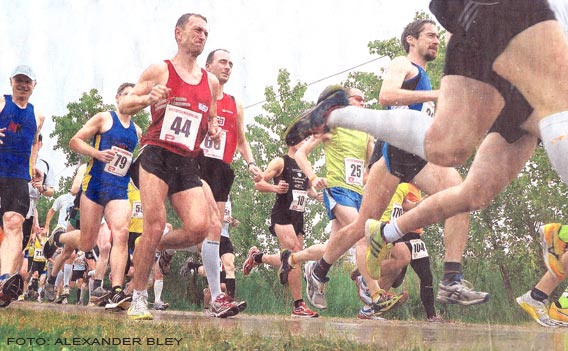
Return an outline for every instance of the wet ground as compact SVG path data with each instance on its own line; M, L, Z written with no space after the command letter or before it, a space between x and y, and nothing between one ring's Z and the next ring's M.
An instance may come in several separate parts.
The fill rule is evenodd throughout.
M484 351L488 350L541 351L568 351L568 328L545 328L531 322L521 326L498 325L492 324L434 323L410 321L339 319L333 318L299 319L290 317L249 315L245 313L226 319L212 318L198 312L164 311L154 313L155 320L148 323L163 321L182 323L192 323L197 321L201 324L223 329L239 329L246 333L268 336L289 335L322 335L348 338L357 342L375 344L380 349L384 348L389 350L406 349L451 351L460 350ZM9 308L64 311L68 313L106 313L111 318L126 318L125 313L109 313L100 308L82 307L84 306L29 303L13 303Z

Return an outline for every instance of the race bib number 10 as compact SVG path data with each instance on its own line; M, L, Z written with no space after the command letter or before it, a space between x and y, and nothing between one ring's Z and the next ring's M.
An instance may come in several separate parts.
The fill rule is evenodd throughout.
M301 190L294 190L292 191L293 199L289 208L291 210L299 212L304 212L305 210L305 205L307 198L307 191Z
M117 146L112 146L112 150L117 151L112 161L105 165L104 171L112 174L118 176L123 177L126 175L129 168L132 162L133 154L130 152L121 148L115 147Z
M170 105L167 105L160 134L160 139L166 141L185 145L190 150L194 151L198 132L202 117L201 114L190 110Z

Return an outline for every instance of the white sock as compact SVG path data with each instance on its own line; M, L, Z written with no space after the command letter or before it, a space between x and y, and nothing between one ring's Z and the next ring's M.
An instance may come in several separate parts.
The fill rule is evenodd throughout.
M163 289L163 280L159 279L161 280L155 280L154 283L154 295L155 297L154 302L162 301L161 300L161 296Z
M214 302L217 296L221 294L220 283L220 269L219 246L220 245L219 241L204 240L202 246L202 255L203 263L205 270L209 288L211 293L211 298Z
M425 135L432 122L433 119L421 112L409 109L378 110L364 109L353 106L346 106L348 107L333 110L328 117L327 124L330 127L342 127L366 132L381 140L389 143L396 147L426 159L424 147L425 143Z
M65 264L64 267L64 286L69 286L71 277L72 276L73 266L72 264Z
M393 219L393 220L386 224L384 228L383 229L383 234L386 241L390 243L394 242L400 239L405 235L401 232L396 222L396 219Z
M568 111L564 111L547 117L540 121L539 125L541 136L541 138L549 159L554 168L564 183L568 184Z
M62 280L64 275L63 272L60 270L57 275L55 285L57 287L59 287L61 282L61 278Z
M133 294L132 298L133 300L139 296L143 296L147 298L148 297L148 293L147 290L139 290L133 289Z

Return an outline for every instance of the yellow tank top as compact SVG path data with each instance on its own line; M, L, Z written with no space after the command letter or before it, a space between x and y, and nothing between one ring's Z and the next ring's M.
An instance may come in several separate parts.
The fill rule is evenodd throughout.
M409 191L408 183L400 183L397 188L388 206L384 212L381 218L381 222L388 222L395 218L399 217L403 214L403 210L402 206L403 202Z
M143 215L140 196L140 191L129 181L128 190L128 198L130 202L132 210L131 218L129 226L129 232L138 233L142 233L143 229Z
M327 172L326 179L329 187L341 187L363 194L363 175L365 168L368 141L370 137L367 133L343 128L336 128L331 130L331 139L324 144Z

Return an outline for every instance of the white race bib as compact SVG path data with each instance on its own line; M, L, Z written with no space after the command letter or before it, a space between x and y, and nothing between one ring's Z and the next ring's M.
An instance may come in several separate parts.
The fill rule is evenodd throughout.
M227 136L226 135L226 131L222 130L219 140L214 141L207 135L204 139L200 147L203 149L204 155L206 157L208 157L222 160L224 155L225 148Z
M401 216L404 212L402 205L398 203L393 203L393 207L392 209L390 221L391 221Z
M160 139L165 141L182 144L190 150L194 150L198 132L202 117L202 114L186 109L171 105L167 105L163 121L160 135Z
M347 184L352 185L363 186L364 160L353 158L344 158L345 170L345 180Z
M112 145L112 150L117 152L114 157L113 160L105 165L104 171L112 174L117 176L124 177L127 173L130 166L132 162L133 154L130 152L121 148Z
M428 257L428 254L426 246L424 242L420 239L414 239L409 241L409 242L411 246L411 256L412 260L420 259L421 258Z
M305 205L307 198L307 191L303 190L292 190L293 199L291 204L290 205L289 209L295 211L300 212L304 212L305 210Z
M141 201L133 201L132 208L132 212L131 216L132 218L136 218L138 219L143 218L143 215Z
M434 117L435 109L435 104L433 101L429 101L427 102L423 102L421 111L430 117Z

